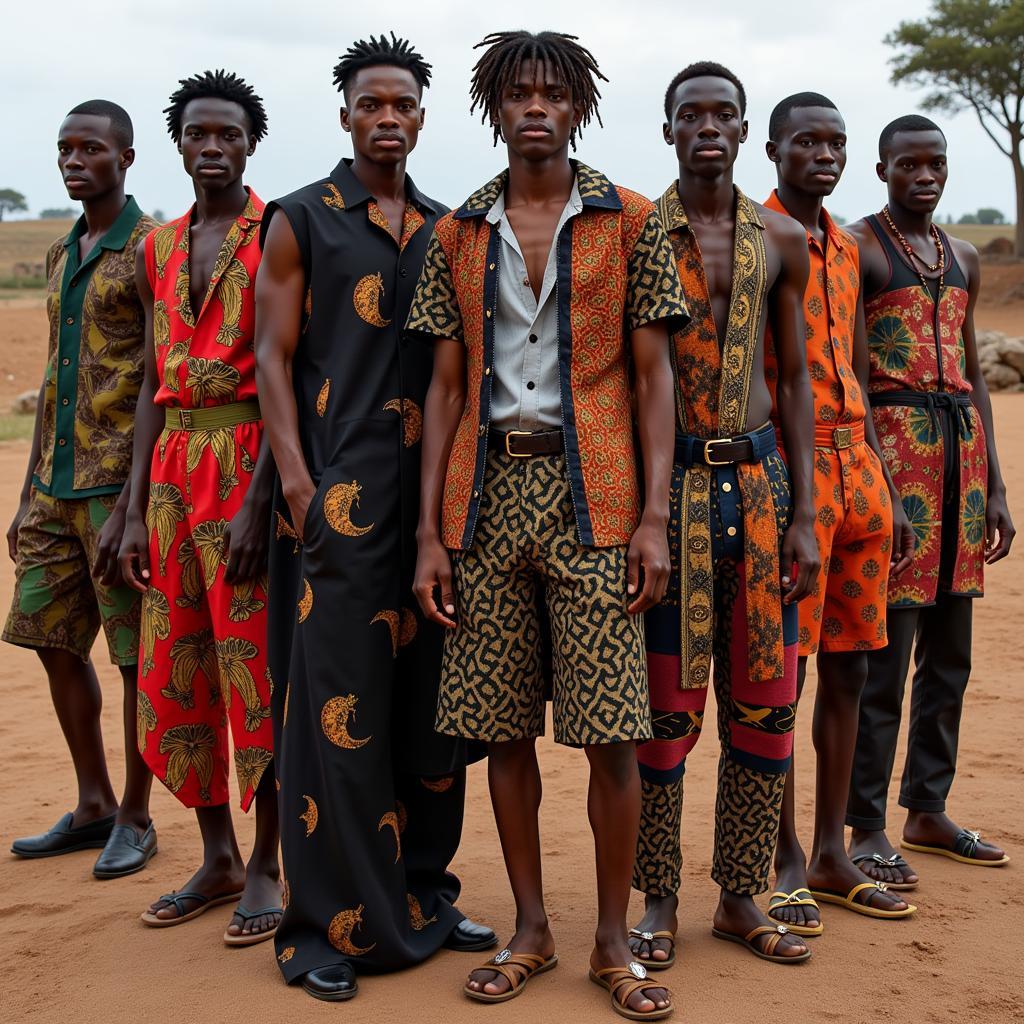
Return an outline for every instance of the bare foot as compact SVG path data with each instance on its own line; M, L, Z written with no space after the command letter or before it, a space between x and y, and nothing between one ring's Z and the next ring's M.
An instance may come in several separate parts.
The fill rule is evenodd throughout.
M920 812L910 811L903 832L904 840L917 845L927 845L936 846L956 852L955 843L958 836L964 829L949 818L944 812ZM1005 857L1004 851L990 843L979 839L969 856L973 859L999 861Z
M634 958L624 935L611 940L604 941L598 939L590 959L591 968L596 972L606 968L616 968L628 970L628 966ZM668 1008L671 1004L671 994L666 988L654 984L636 990L627 998L625 1006L636 1013L650 1013Z
M238 907L251 912L262 909L280 907L282 898L278 864L275 860L271 865L259 866L249 863L246 874L245 887ZM279 924L282 914L280 910L244 920L236 910L227 928L227 934L232 936L255 935L272 930Z
M843 852L840 856L819 855L808 867L808 878L812 889L825 890L845 895L855 887L864 883L864 874ZM855 901L877 910L888 911L898 911L906 909L909 905L898 893L877 888L863 890L855 897Z
M668 931L675 935L678 927L677 915L678 899L677 895L659 896L647 895L645 901L645 913L633 930L642 933L653 933L661 931ZM642 963L667 961L671 955L674 945L673 940L662 938L645 939L642 935L629 934L627 941L632 955Z
M917 884L919 877L909 864L900 865L898 861L903 859L899 851L894 848L884 831L867 831L853 828L848 853L851 859L856 856L864 856L871 859L858 861L857 866L862 873L871 880L891 884Z
M713 918L713 925L717 930L741 937L748 935L754 929L762 926L773 927L778 924L762 913L750 897L730 893L723 890ZM808 950L806 943L800 938L792 934L786 934L781 937L772 954L781 957L794 957L803 956ZM772 937L771 933L765 933L752 940L761 950Z
M820 913L815 906L804 906L794 905L797 900L811 898L808 892L797 892L791 903L784 903L777 899L767 913L770 920L790 926L816 928L821 922ZM777 855L776 859L776 890L789 894L808 887L806 866L801 853L800 858L784 861Z
M545 919L535 925L521 924L505 947L513 953L533 954L548 960L554 953L554 938ZM488 967L474 969L469 975L466 988L489 995L500 995L510 991L512 983L502 974Z
M238 891L245 883L245 869L240 860L227 860L223 862L215 862L209 865L205 864L192 876L178 892L186 892L197 893L210 899ZM169 920L191 912L201 905L200 901L186 897L182 902L182 909L180 913L172 901L160 899L150 905L149 912L163 920Z

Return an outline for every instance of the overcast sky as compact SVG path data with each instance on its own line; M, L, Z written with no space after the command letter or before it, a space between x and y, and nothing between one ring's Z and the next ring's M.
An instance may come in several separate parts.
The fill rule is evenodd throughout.
M453 0L315 2L311 0L175 0L171 3L49 0L29 0L6 8L0 84L7 142L0 157L0 187L13 187L27 195L31 211L70 205L55 166L57 129L67 109L87 98L106 98L126 106L135 124L137 159L128 182L144 209L177 216L192 202L191 186L166 132L161 112L179 77L222 66L245 77L265 99L270 132L249 163L248 181L266 201L324 175L351 149L338 124L331 68L352 39L393 29L410 38L434 67L434 84L426 93L427 123L409 169L421 189L454 206L504 165L504 154L491 148L490 131L468 114L468 79L475 57L471 46L491 30L522 28L573 32L592 50L610 82L602 84L604 129L592 124L579 146L579 157L623 185L657 196L675 175L674 155L661 139L663 90L675 72L694 60L715 59L734 69L747 87L750 136L737 164L737 183L756 199L764 199L776 180L764 152L768 117L775 102L794 91L815 90L832 97L845 117L850 138L848 168L829 206L850 220L881 207L885 193L874 172L878 131L892 117L920 110L921 93L889 84L889 50L881 39L901 19L922 16L928 0L866 0L842 5L813 0L729 0L523 0L513 5ZM940 215L995 205L1012 218L1013 193L1010 163L991 143L971 114L938 117L949 138L951 173Z

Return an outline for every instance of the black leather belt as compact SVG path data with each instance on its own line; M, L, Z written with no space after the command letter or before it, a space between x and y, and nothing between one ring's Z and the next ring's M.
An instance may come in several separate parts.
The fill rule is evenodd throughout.
M688 467L695 465L721 466L744 462L758 461L778 447L774 427L769 423L755 430L730 438L706 439L691 435L676 434L675 463Z
M952 416L961 439L970 440L972 436L972 401L967 393L957 392L901 390L894 390L868 394L868 398L873 407L907 406L927 409L932 426L936 433L941 431L938 416L940 411Z
M533 432L525 431L504 432L495 430L490 431L489 439L492 449L503 451L511 457L520 458L541 455L560 454L564 452L563 432L559 429Z

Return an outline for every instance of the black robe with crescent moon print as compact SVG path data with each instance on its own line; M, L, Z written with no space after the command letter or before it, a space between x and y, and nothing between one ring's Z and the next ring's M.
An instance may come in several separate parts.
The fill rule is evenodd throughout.
M402 330L434 223L446 210L406 182L407 204L399 243L373 198L343 160L329 176L267 206L264 231L278 211L288 218L303 256L307 291L301 333L292 368L303 453L316 486L300 543L278 486L274 501L269 594L269 648L286 906L275 940L277 959L288 982L315 968L348 960L357 971L388 971L410 966L435 952L463 916L453 906L460 884L447 870L461 835L466 747L433 731L442 643L438 628L421 617L411 591L415 563L422 408L431 373L430 348L403 340Z

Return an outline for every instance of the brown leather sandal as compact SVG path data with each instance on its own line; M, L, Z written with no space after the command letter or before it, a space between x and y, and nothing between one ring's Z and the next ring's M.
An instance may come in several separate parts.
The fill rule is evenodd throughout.
M649 970L664 970L673 966L676 960L675 933L665 930L653 932L632 928L628 932L629 937L652 943L657 940L667 940L670 944L668 957L664 960L657 960L650 957L644 957L634 950L634 956Z
M610 992L612 1008L622 1017L636 1021L653 1021L665 1019L673 1013L674 1007L670 1006L645 1012L630 1009L627 1004L630 997L636 992L641 990L666 987L647 980L647 971L643 964L634 960L626 968L612 967L599 970L590 969L589 976L590 980Z
M775 950L784 936L790 933L789 927L780 924L775 926L758 926L742 937L713 927L712 932L714 937L743 945L757 957L778 964L793 964L805 962L811 957L811 949L806 949L804 953L796 956L775 955ZM762 951L754 941L764 935L771 935L765 943Z
M546 960L539 955L524 953L513 953L506 947L496 954L493 958L476 970L491 970L507 979L512 987L506 993L492 994L471 989L466 985L463 990L465 995L474 1000L487 1003L499 1003L507 1001L521 994L527 984L534 976L552 969L557 965L558 957L554 954Z

